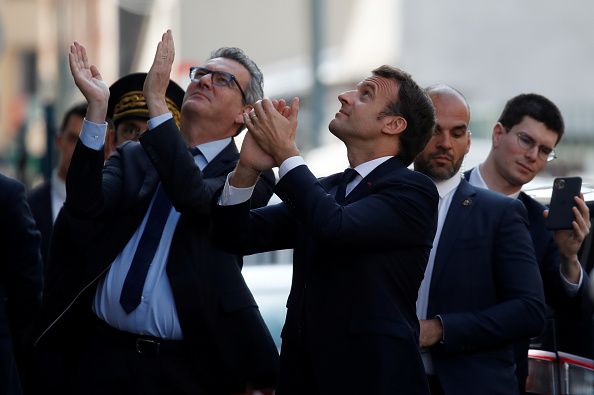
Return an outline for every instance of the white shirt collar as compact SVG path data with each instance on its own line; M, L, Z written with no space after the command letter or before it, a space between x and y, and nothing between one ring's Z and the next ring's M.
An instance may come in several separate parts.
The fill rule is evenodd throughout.
M469 181L471 185L486 189L489 189L485 181L484 180L480 171L480 167L484 163L482 163L477 166L471 171ZM518 198L521 191L522 190L519 191L506 196L508 196L512 198Z
M232 138L231 137L220 140L213 141L198 145L197 147L200 151L208 163L213 159L231 142Z
M457 174L449 179L445 180L440 180L434 181L438 191L440 198L442 199L450 193L457 188L461 181L461 179Z
M386 156L378 158L377 158L361 164L357 166L354 168L361 177L362 178L364 178L376 168L381 164L393 157L391 156Z

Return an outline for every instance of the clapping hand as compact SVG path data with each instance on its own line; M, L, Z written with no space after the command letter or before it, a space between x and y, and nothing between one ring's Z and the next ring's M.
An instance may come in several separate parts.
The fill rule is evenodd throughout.
M166 101L166 92L169 84L170 76L175 55L175 51L173 38L171 30L167 30L163 35L161 40L158 44L153 63L148 73L144 84L143 93L147 102L147 106L149 110L149 117L152 118L169 112Z
M69 59L70 67L75 83L88 102L89 106L87 112L86 118L91 122L103 124L107 113L108 102L110 93L107 85L103 80L97 66L89 64L85 47L76 41L70 47Z

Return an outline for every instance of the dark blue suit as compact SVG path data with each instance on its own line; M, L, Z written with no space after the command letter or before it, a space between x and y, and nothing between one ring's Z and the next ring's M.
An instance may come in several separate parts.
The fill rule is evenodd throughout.
M0 223L0 248L2 255L0 262L0 393L8 395L21 394L19 374L15 361L19 363L19 368L22 374L25 353L29 339L31 326L41 304L42 277L42 265L40 251L41 239L25 197L25 186L19 181L0 175L0 205L2 212Z
M527 226L526 210L520 202L497 193L472 186L465 180L461 180L460 184L455 192L445 220L437 248L430 290L427 317L441 316L444 328L444 342L434 345L430 349L435 371L446 394L512 394L518 392L512 344L521 339L536 335L542 330L544 322L544 299L542 287Z
M195 164L172 118L141 137L142 144L127 142L118 147L103 167L104 152L87 148L79 141L73 155L67 182L67 201L55 224L48 265L47 286L42 310L37 327L37 346L58 347L62 353L75 352L85 342L93 322L91 303L98 281L127 243L144 218L152 197L160 180L175 209L181 213L172 241L166 269L190 362L195 369L194 377L225 393L243 392L247 382L264 387L275 385L278 360L276 347L260 315L256 304L241 274L241 258L216 250L209 241L210 202L214 194L224 183L227 174L234 168L239 156L233 141L201 171ZM268 201L274 181L271 173L264 176L256 189L257 205L263 205ZM194 183L186 183L185 176L193 176ZM177 164L185 166L186 172L179 172Z
M536 258L543 284L546 303L554 310L554 314L569 318L580 318L592 313L592 302L589 297L589 279L585 271L583 271L584 278L576 296L570 297L563 288L560 270L560 258L558 248L553 237L553 232L547 229L543 211L548 208L521 191L518 199L525 205L528 215L529 229ZM528 375L528 351L530 342L528 338L515 344L515 349L518 380L523 383ZM471 169L464 173L466 179L470 180Z
M37 228L41 234L41 253L44 265L47 259L53 225L53 215L51 193L52 185L50 181L47 181L38 187L33 189L27 194L27 198L31 211L36 223Z
M216 207L213 216L214 242L221 248L243 253L251 253L290 248L294 248L292 285L287 304L288 310L282 334L281 365L277 395L315 393L314 386L324 395L333 394L425 394L429 391L418 351L419 327L415 309L416 296L423 276L436 227L438 194L434 185L429 178L406 168L395 156L379 166L360 182L340 206L333 197L339 174L318 181L306 166L299 166L287 173L274 189L284 203L249 211L249 202L234 206Z

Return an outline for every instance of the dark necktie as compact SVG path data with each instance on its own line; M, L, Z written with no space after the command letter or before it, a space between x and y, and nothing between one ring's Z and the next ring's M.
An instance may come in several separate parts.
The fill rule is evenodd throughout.
M202 154L200 150L196 147L188 147L189 152L194 156L200 155Z
M160 183L157 188L156 195L145 227L123 285L120 299L120 303L127 314L135 310L140 303L143 289L147 274L162 235L164 227L171 209L172 205L169 199L163 189Z
M350 182L354 180L355 176L358 174L356 170L349 168L347 168L340 177L335 197L336 202L340 204L345 200L346 187Z

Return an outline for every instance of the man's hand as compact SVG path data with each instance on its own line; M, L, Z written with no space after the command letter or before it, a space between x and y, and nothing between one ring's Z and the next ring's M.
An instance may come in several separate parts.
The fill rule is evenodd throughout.
M88 102L88 108L86 116L87 120L94 123L103 124L106 118L109 96L110 93L107 84L104 82L98 69L95 65L90 65L88 59L85 47L76 41L70 47L69 60L71 72L75 83Z
M244 121L248 129L248 134L251 134L254 140L263 152L267 154L273 158L275 166L280 166L284 160L290 157L299 155L299 151L295 145L295 135L298 119L299 103L299 99L295 98L292 102L289 109L280 102L274 103L267 99L261 100L254 104L254 107L250 114L244 114Z
M433 319L427 320L419 320L420 328L420 347L427 347L431 346L435 344L441 340L443 336L443 326L441 320L437 318Z
M174 43L171 30L167 30L163 35L161 40L158 44L153 63L148 73L144 84L143 93L146 100L149 111L149 117L152 118L169 112L166 101L166 91L169 84L171 71L175 53Z
M263 150L254 139L249 130L246 134L242 144L239 162L236 167L235 171L230 180L230 185L239 188L245 188L253 186L257 181L261 172L271 169L275 166L274 158ZM286 104L285 100L272 100L272 105L277 112L286 118L290 117L291 110ZM255 114L253 111L251 115Z
M553 232L554 238L559 250L561 259L561 271L566 280L574 284L578 284L581 273L581 267L577 255L583 241L589 233L591 224L590 222L589 209L583 199L583 195L581 192L579 197L574 197L577 206L572 208L576 219L572 224L573 229L569 230L557 230ZM545 210L543 214L547 219L549 211Z

